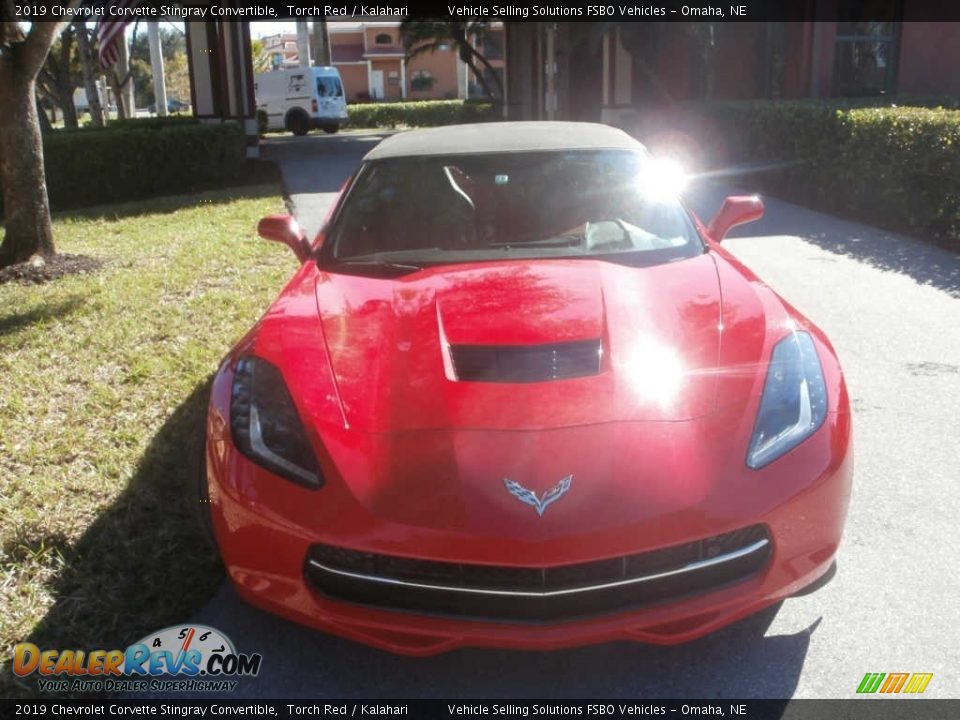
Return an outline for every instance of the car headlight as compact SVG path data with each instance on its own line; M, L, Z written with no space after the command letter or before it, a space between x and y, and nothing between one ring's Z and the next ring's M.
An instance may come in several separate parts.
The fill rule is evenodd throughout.
M810 436L822 425L827 413L827 397L824 377L812 338L807 332L797 331L779 341L773 350L746 462L749 468L758 469L778 458Z
M232 437L237 448L248 458L274 473L309 488L320 488L324 482L318 463L292 399L278 368L263 359L252 357L245 357L237 361L232 389L230 415Z

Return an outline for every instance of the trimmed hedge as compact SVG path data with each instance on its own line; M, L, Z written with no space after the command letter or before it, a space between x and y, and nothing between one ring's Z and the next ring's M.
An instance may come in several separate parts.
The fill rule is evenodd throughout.
M188 124L197 125L199 121L191 114L171 114L164 117L157 116L116 119L111 119L107 121L107 126L115 128L124 127L124 128L135 127L139 128L150 127L162 127L172 125L181 125Z
M367 127L392 128L401 125L409 127L427 127L490 121L496 118L495 106L491 103L472 102L461 100L394 102L351 104L347 108L349 116L348 125L354 127Z
M865 107L866 102L782 101L751 101L692 106L674 112L638 116L637 135L654 150L675 146L685 147L697 169L727 169L756 172L751 179L770 192L812 206L950 245L960 250L960 110L922 107Z
M51 207L58 210L134 200L158 195L186 193L225 180L238 172L245 153L245 137L241 128L234 124L209 124L163 119L168 121L132 120L103 128L53 132L43 138L46 177Z

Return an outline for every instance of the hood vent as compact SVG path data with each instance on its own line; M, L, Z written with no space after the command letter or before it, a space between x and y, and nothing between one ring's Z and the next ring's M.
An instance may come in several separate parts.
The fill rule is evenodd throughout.
M457 380L479 382L520 383L542 382L598 375L601 367L602 345L600 339L533 346L517 346L451 345L449 349Z

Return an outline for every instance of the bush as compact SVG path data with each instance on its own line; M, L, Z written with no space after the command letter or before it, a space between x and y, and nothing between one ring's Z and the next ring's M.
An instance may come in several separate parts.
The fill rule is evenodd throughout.
M823 209L960 247L960 111L938 107L899 107L889 101L878 107L867 107L872 103L861 101L766 101L730 102L692 106L668 114L639 116L638 135L654 150L668 146L684 146L699 169L729 168L738 172L754 170L756 183L770 192Z
M483 122L495 119L496 114L493 105L489 103L469 103L458 99L448 101L426 101L353 104L348 106L348 125L354 127L396 127L400 125L411 127L427 127L466 123Z
M244 157L245 139L242 129L236 124L202 124L162 118L123 121L103 128L51 133L43 137L46 178L51 207L56 210L133 200L159 195L185 193L220 182L236 174Z
M118 128L122 128L137 127L141 128L152 127L163 127L171 125L198 124L197 118L190 114L172 114L164 117L154 116L146 117L124 118L111 119L107 121L107 127Z

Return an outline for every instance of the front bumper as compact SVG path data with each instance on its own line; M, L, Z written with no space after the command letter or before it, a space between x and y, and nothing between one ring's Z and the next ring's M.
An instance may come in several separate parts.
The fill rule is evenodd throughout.
M378 504L364 501L360 487L348 485L325 468L328 484L314 492L274 476L236 451L229 434L229 373L221 373L215 382L207 420L206 466L214 529L225 566L239 595L251 604L300 623L393 652L423 656L466 646L548 649L619 640L672 644L693 640L788 597L818 581L831 568L841 537L849 502L853 469L850 414L831 412L815 435L759 471L747 469L741 453L727 446L745 444L753 416L731 410L730 416L704 420L702 428L673 422L657 444L630 441L630 460L622 465L657 472L640 504L623 494L635 483L589 487L589 466L577 469L588 488L575 500L563 499L542 518L500 489L509 506L478 504L469 516L434 519L415 510L416 500L400 511L393 496ZM767 541L760 562L744 567L742 573L699 588L685 587L633 603L610 603L573 613L569 607L538 613L537 608L554 577L577 564L597 565L635 554L649 556L753 527L761 527ZM457 565L506 570L507 574L540 569L544 585L533 587L532 609L515 611L509 600L498 599L498 612L454 602L447 609L407 602L409 595L382 583L362 588L332 588L318 581L311 563L317 546L344 548L354 554L396 558L405 569L424 560L429 572ZM700 457L666 460L665 449L695 446L706 448ZM522 524L504 525L509 509L522 513ZM560 433L556 447L541 446L539 453L548 455L570 438ZM645 508L651 512L634 517L632 507ZM377 577L391 576L373 564Z

